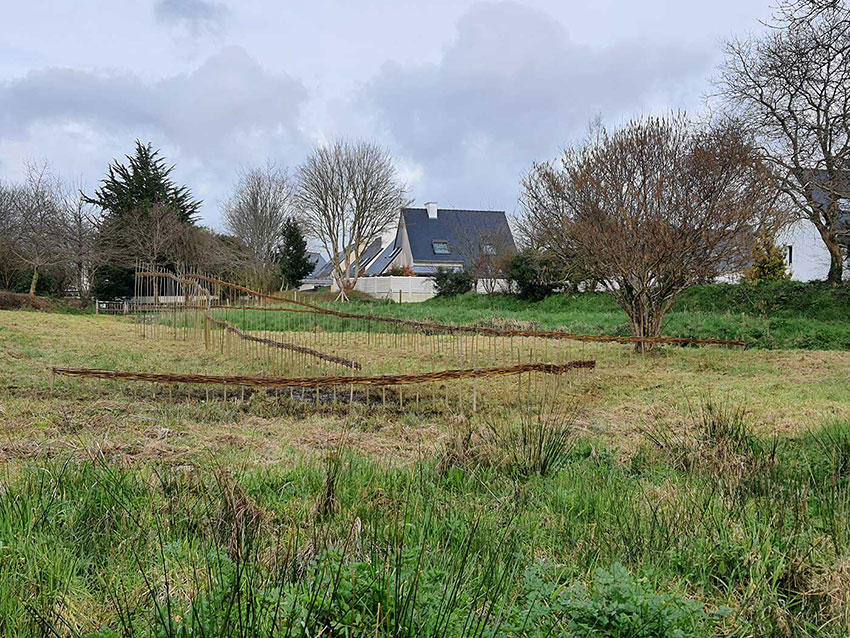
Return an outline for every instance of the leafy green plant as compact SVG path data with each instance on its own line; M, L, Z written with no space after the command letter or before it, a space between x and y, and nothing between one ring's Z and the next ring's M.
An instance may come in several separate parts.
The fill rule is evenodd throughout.
M564 278L554 259L547 255L531 250L524 250L515 254L510 260L507 271L507 278L512 288L520 299L537 302L542 300L553 293L563 282Z
M451 297L464 294L473 290L475 283L475 279L472 274L463 270L458 270L443 268L438 268L433 278L435 285L437 297Z
M577 638L680 638L711 635L709 622L721 614L708 615L699 601L686 599L676 595L656 593L640 581L636 581L622 565L614 564L609 570L597 569L592 585L588 589L581 585L573 588L564 602L564 612L568 618L566 625L570 636Z

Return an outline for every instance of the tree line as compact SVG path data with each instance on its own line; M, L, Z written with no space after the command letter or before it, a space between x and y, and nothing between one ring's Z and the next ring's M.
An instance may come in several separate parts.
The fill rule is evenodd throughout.
M169 268L189 266L267 291L297 287L315 267L307 252L307 236L315 238L329 255L336 255L334 277L343 289L351 288L361 272L362 251L396 221L399 210L406 202L405 188L397 176L393 161L387 150L371 143L340 141L316 148L293 173L272 163L241 170L231 196L223 203L224 234L197 224L201 203L186 186L177 184L172 177L173 167L150 143L136 142L133 154L112 162L98 188L88 195L79 185L64 182L44 164L28 164L20 184L0 183L0 288L36 294L75 294L105 298L131 297L136 263Z

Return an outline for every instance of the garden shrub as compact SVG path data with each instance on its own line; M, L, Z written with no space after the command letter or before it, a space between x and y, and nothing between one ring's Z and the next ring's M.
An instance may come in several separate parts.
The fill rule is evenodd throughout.
M437 297L450 297L463 294L473 290L475 283L475 279L473 275L462 270L458 270L443 268L438 268L436 273L433 278L435 283Z
M507 279L519 298L529 301L540 301L554 292L562 284L562 277L553 259L547 255L531 250L525 250L515 254L510 260L507 272Z
M745 280L752 283L790 280L791 274L787 268L782 250L777 246L773 237L761 235L757 239L752 265L745 274Z

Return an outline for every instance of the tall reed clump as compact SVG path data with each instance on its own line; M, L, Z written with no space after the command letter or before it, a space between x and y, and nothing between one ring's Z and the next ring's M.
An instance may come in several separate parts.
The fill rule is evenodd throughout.
M710 474L728 483L736 484L743 479L770 472L777 462L776 440L766 443L754 435L744 406L734 404L729 401L719 402L709 394L700 398L696 404L688 404L688 420L678 424L658 422L644 429L644 434L662 453L667 463L678 469Z
M501 465L510 473L522 478L534 476L546 477L556 473L565 466L575 445L577 429L575 425L576 413L574 405L569 401L565 401L556 388L547 388L541 397L525 401L517 420L491 417L487 422L487 433L490 437L492 450Z

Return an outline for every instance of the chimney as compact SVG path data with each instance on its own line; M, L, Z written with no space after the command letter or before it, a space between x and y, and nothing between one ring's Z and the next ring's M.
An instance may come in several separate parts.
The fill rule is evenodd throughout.
M427 211L429 219L437 219L438 215L438 206L436 202L427 202L425 206L426 206Z

